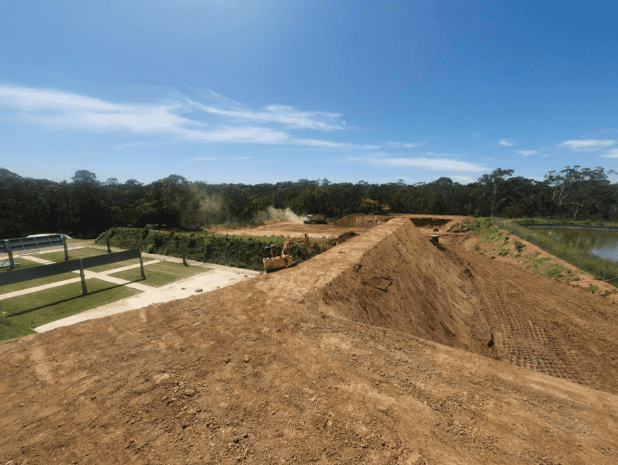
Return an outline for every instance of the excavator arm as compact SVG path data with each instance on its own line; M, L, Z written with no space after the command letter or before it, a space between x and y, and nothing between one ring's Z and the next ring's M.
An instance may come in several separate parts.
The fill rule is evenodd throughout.
M364 199L363 202L362 206L363 208L367 207L368 204L378 206L378 202L371 199Z
M294 238L291 238L283 244L281 256L285 255L285 251L289 249L290 248L292 244L302 242L306 245L305 246L306 250L309 256L311 256L311 249L310 242L308 237L305 233L304 235Z
M362 208L365 209L369 206L367 205L372 205L375 207L374 210L385 212L389 212L389 205L385 204L386 205L380 205L377 201L370 199L364 199L362 204Z
M273 251L278 250L275 244L265 247L265 254L263 261L266 272L274 271L278 269L287 268L295 264L293 258L289 250L292 244L300 242L304 243L308 254L311 258L311 248L308 236L305 233L305 235L287 240L281 248L281 252L280 256L275 256Z

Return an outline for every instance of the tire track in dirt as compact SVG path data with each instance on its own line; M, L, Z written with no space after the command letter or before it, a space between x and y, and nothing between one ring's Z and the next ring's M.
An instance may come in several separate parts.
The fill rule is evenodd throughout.
M529 369L563 379L582 383L585 377L580 374L578 369L573 363L573 352L565 348L557 338L553 337L543 328L529 318L540 303L536 302L526 302L524 298L525 290L518 287L511 281L501 281L496 284L495 275L493 279L481 278L480 281L483 297L485 301L491 326L495 329L496 343L503 359L513 365Z
M553 279L525 264L504 257L474 253L471 249L475 242L471 234L451 234L442 235L442 242L454 265L466 268L470 286L466 291L476 294L479 298L478 313L474 320L485 320L494 336L493 357L517 366L615 394L618 380L618 357L615 350L615 336L618 325L618 313L612 303L579 287Z

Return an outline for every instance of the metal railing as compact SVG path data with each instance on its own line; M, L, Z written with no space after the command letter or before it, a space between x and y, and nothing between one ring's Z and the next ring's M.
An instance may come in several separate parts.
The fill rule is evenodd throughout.
M68 252L66 242L66 236L61 234L52 234L50 235L0 240L0 254L7 254L9 258L5 259L0 265L1 269L7 267L7 260L10 270L13 270L17 264L14 261L13 253L20 251L22 252L34 250L40 250L41 248L58 247L63 246L65 253L65 261L69 260Z

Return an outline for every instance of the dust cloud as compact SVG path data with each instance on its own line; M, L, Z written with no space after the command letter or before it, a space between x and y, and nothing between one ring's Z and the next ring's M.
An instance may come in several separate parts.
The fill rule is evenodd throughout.
M222 222L228 219L230 215L226 208L224 199L221 195L215 194L208 195L203 193L196 193L192 199L184 205L181 211L181 221L185 224L193 225L194 224L202 225Z
M302 217L295 214L289 207L284 210L282 209L277 209L273 206L269 206L265 211L259 211L255 216L255 222L280 221L285 221L302 222Z

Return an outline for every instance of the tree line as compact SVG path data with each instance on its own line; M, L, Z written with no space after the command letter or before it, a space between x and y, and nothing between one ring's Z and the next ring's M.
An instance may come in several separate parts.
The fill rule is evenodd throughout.
M372 184L362 181L355 183L331 183L327 179L252 185L238 184L209 184L205 182L191 182L176 174L146 185L132 179L120 184L115 177L100 182L93 172L78 170L68 183L22 177L5 169L0 169L0 238L20 237L41 232L60 232L78 236L92 237L111 227L143 227L148 223L167 224L170 228L225 223L247 224L270 206L280 209L288 208L297 214L321 213L332 219L361 211L362 199L369 198L390 206L391 213L446 214L513 217L540 217L607 220L618 221L618 184L609 183L608 174L615 174L614 169L605 174L603 167L593 169L576 166L546 173L543 182L512 176L513 170L497 169L490 174L485 174L473 183L462 185L444 176L432 182L408 185L402 179L395 183Z

